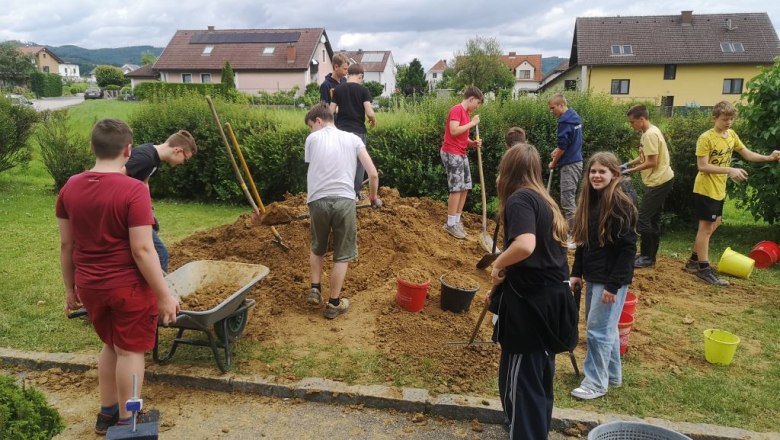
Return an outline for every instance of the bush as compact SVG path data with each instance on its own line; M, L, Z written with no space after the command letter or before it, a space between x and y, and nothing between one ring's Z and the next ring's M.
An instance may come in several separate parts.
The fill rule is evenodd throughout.
M13 105L10 101L0 94L0 173L17 165L25 163L30 160L30 152L26 145L27 141L38 118L36 111L29 106Z
M44 120L35 136L40 148L43 162L47 170L54 180L57 192L65 184L70 176L77 174L91 167L94 162L94 155L90 152L89 141L86 135L69 130L67 109L53 112L44 112Z
M31 74L30 83L31 81L31 90L39 97L55 97L62 96L63 89L62 80L59 74L45 73L36 71Z
M162 82L151 81L142 83L135 87L134 93L138 99L158 102L162 102L183 97L210 96L233 102L240 102L245 100L242 94L234 89L229 88L221 84L166 83Z
M56 410L49 406L44 395L35 389L29 388L19 388L11 377L5 376L0 376L0 438L10 440L47 440L60 433L64 428L64 423Z

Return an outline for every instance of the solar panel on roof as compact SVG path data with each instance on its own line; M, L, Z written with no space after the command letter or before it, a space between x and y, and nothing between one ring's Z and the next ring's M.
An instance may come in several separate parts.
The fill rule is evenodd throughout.
M193 35L189 44L219 44L242 43L294 43L299 40L301 33L299 32L254 33L250 32L238 33L201 33Z
M362 63L375 62L380 62L382 61L384 57L384 53L364 53L361 60Z

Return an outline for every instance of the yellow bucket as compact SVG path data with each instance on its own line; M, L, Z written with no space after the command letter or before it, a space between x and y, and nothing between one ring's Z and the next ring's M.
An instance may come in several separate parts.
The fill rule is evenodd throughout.
M718 265L718 271L730 275L742 278L749 278L753 270L755 264L755 260L751 258L734 251L729 247L727 247L720 259Z
M738 345L740 342L740 338L733 334L722 330L714 329L709 329L704 331L704 345L705 359L710 363L720 365L729 365L732 361Z

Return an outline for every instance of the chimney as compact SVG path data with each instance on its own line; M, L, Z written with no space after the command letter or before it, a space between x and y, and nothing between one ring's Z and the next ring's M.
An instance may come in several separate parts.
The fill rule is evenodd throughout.
M212 25L209 25L207 28L208 31L214 31L215 29L216 28Z
M516 52L509 52L509 57L512 58L516 57Z
M287 63L294 63L296 59L296 47L291 43L289 43L287 47L287 52L286 50L287 58Z
M681 24L684 26L688 26L692 25L692 15L693 11L682 11L681 14Z

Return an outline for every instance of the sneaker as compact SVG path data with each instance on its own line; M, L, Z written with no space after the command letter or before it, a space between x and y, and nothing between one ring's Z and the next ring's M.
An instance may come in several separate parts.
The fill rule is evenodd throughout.
M698 263L699 262L688 259L684 267L684 270L689 273L696 273L699 269Z
M456 222L456 226L461 233L462 233L464 237L467 237L468 235L464 227L462 222L458 222L457 224Z
M452 226L448 226L447 224L444 224L443 229L448 233L454 237L458 239L465 239L466 237L465 233L458 228L457 224Z
M618 388L622 387L622 381L620 382L609 380L609 387Z
M113 415L109 415L98 412L95 427L95 433L99 435L105 435L108 429L112 426L116 425L119 419L119 413L118 411Z
M709 266L706 268L697 270L696 276L704 281L709 284L720 286L729 286L729 282L721 278L716 274L711 266Z
M655 262L654 260L649 257L640 255L635 258L634 265L635 268L645 268L654 266Z
M344 313L348 310L349 306L349 300L345 298L340 298L338 306L334 306L328 302L324 311L324 317L328 319L333 319L338 316Z
M143 410L136 413L136 422L137 424L157 422L159 421L159 410L154 409L146 411ZM118 426L132 425L132 419L128 422L119 421L115 424Z
M578 387L571 391L571 395L576 398L583 400L590 400L602 397L607 393L605 392L601 392L592 390L588 388L582 387Z
M323 301L321 293L319 289L315 288L311 288L311 289L307 296L306 300L307 304L314 306L321 306Z

